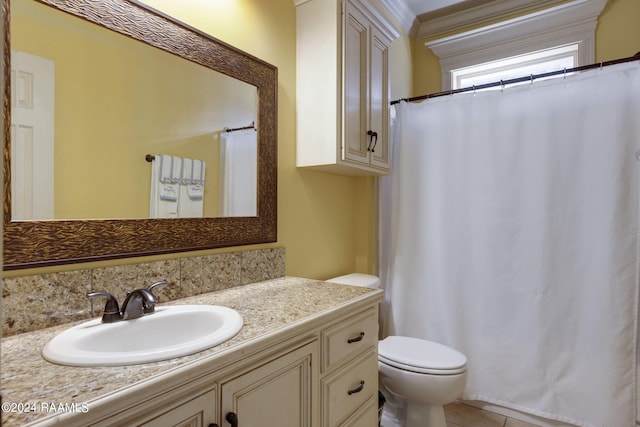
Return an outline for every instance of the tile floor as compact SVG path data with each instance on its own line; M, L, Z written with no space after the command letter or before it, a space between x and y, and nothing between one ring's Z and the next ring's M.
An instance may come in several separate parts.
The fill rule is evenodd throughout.
M445 406L445 416L447 423L447 427L536 427L536 424L533 424L488 411L479 409L462 403L455 402Z

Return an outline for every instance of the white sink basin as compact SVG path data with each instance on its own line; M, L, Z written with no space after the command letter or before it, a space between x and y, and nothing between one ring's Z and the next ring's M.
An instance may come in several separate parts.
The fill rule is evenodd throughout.
M140 318L112 323L101 323L101 319L92 320L67 329L48 342L43 349L42 354L47 361L70 366L116 366L150 362L188 355L221 344L234 336L242 328L243 320L238 312L227 307L206 305L178 305L170 306L156 307L155 313L146 315Z

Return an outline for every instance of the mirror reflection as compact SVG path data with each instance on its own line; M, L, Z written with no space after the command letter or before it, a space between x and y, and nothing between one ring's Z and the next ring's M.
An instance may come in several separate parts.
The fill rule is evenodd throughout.
M253 86L31 0L11 0L12 94L11 149L12 167L12 220L119 219L243 216L256 216L257 158L257 88Z

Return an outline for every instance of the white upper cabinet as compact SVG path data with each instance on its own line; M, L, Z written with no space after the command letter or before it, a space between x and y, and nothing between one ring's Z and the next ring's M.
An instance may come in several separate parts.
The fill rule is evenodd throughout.
M385 175L390 173L389 118L389 46L392 40L398 37L398 33L383 16L364 0L309 0L297 2L297 166L310 168L347 175Z

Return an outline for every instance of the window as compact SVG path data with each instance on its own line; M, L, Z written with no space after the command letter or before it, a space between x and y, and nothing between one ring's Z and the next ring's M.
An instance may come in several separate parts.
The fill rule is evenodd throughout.
M572 53L573 61L567 68L594 63L595 30L600 13L606 4L606 0L571 0L565 3L522 16L443 38L426 42L426 46L431 49L438 58L441 66L441 84L444 91L452 88L452 72L469 69L471 67L489 67L481 73L489 75L505 67L511 72L517 73L517 77L533 73L527 69L501 63L506 57L517 62L519 57L525 64L530 60L526 57L532 53L544 55L570 46L577 46L577 50ZM459 83L465 86L476 84L463 78ZM492 81L505 79L494 74L488 78ZM550 60L554 59L557 52L549 54ZM546 62L540 58L532 62ZM469 74L477 74L477 69ZM561 70L566 66L560 65Z
M525 54L457 69L451 71L451 88L456 89L481 85L482 84L489 83L559 70L572 68L578 66L578 43Z

